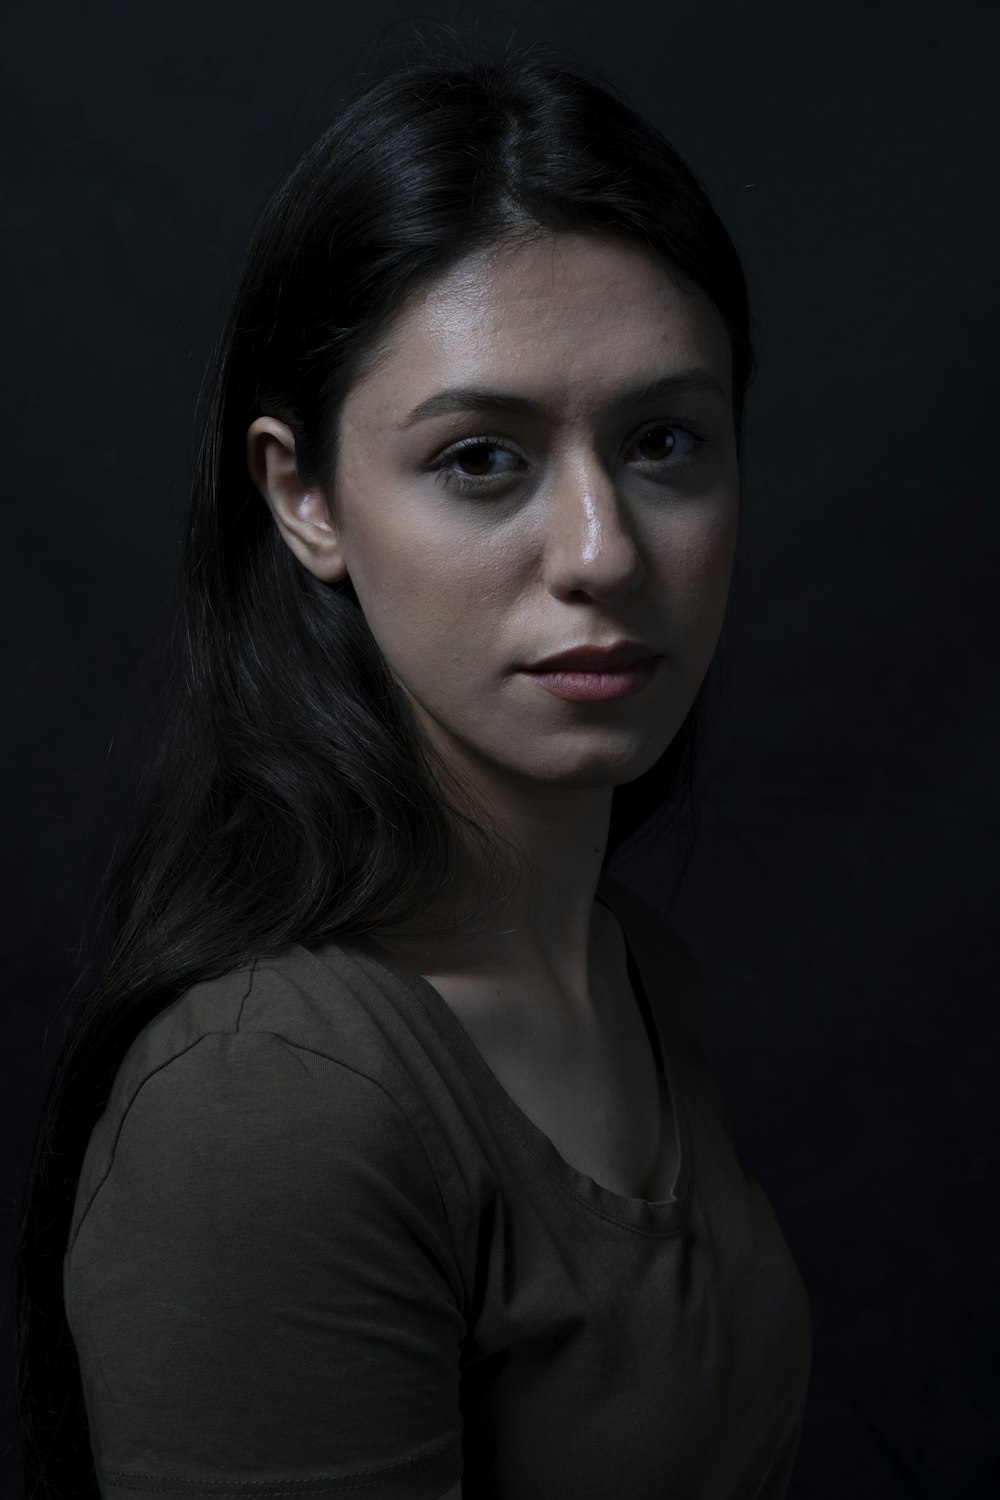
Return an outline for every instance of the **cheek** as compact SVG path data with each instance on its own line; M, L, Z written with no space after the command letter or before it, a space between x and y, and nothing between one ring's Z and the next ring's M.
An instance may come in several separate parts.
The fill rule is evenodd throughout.
M476 548L469 538L457 539L452 529L440 535L427 525L417 535L412 528L380 526L377 536L357 533L355 547L356 564L350 570L359 602L375 638L388 661L405 680L417 680L443 665L470 664L470 639L487 635L496 616L505 606L500 596L506 570L495 550Z

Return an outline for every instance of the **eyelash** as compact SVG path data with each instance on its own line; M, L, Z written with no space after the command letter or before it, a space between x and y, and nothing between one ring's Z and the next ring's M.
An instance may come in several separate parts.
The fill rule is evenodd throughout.
M431 467L443 488L452 488L465 495L481 493L496 488L505 477L510 478L512 471L507 471L506 475L468 476L449 470L445 467L465 450L478 448L495 449L509 453L514 451L501 439L484 435L464 440L445 451ZM701 451L712 442L705 430L693 422L657 422L643 429L638 435L636 441L656 431L678 431L686 433L695 440L696 448L681 459L649 460L644 462L655 464L672 463L675 468L686 466L697 460Z

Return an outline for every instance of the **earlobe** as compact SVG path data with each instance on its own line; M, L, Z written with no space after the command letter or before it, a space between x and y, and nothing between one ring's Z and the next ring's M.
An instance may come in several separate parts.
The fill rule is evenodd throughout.
M283 538L298 559L317 577L326 582L339 582L347 576L347 569L341 553L339 538L331 522L325 495L322 490L306 488L299 478L295 463L295 440L290 428L275 418L259 417L248 428L246 448L248 471L255 486L265 501Z

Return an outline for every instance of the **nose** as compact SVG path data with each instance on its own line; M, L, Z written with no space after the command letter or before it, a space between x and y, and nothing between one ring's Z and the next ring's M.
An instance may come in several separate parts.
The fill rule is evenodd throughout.
M561 598L582 593L603 600L636 588L646 572L632 520L605 467L593 455L564 464L553 483L546 508L545 573L549 591Z

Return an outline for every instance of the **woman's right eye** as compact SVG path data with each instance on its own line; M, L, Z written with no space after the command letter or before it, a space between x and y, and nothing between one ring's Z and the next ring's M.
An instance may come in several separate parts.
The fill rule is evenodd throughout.
M512 450L498 440L490 438L475 438L449 449L432 466L442 486L455 488L464 493L473 493L495 488L495 482L503 477L502 473L493 472L481 475L463 473L450 466L459 462L475 467L492 463L494 454L504 453L516 459Z

